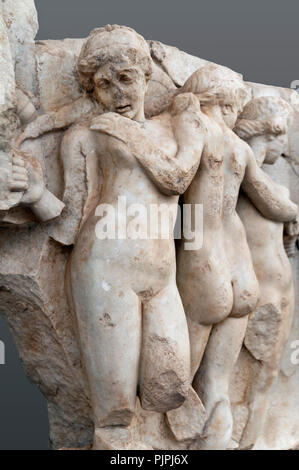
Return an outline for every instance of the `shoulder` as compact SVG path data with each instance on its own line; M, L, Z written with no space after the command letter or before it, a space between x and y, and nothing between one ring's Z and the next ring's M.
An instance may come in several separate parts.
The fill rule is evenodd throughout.
M251 148L246 141L242 140L234 131L230 130L230 137L233 145L238 151L238 152L242 153L249 158L253 156L253 152Z
M95 134L89 127L89 122L82 122L77 124L72 125L65 133L62 140L61 146L61 150L62 154L72 152L79 152L88 153L95 149L96 145Z
M83 122L85 123L73 124L65 133L63 139L63 143L73 143L77 141L83 140L91 136L92 132L90 131L88 123Z

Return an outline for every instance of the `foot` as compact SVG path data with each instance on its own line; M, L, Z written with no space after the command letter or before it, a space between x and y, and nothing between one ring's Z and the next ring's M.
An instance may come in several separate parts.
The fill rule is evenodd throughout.
M233 419L229 399L224 399L217 402L209 415L204 428L201 438L197 441L190 445L190 449L209 450L226 450L231 440L233 429Z
M192 440L197 439L201 436L206 420L206 414L205 409L199 397L193 388L191 388L184 403L179 408L169 411L166 415L169 426L177 441Z

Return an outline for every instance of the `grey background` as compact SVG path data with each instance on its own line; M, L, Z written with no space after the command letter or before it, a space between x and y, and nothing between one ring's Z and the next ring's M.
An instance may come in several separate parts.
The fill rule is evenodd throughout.
M299 1L294 0L202 0L35 0L39 15L40 28L37 39L60 39L66 37L86 37L91 29L109 23L125 24L134 28L148 39L156 39L170 45L174 45L192 54L230 67L242 73L247 80L288 87L293 80L299 80L298 59L298 39ZM9 331L3 320L0 318L0 339L6 343L6 366L0 365L0 450L9 449L48 449L48 429L46 403L38 390L30 384L25 376Z

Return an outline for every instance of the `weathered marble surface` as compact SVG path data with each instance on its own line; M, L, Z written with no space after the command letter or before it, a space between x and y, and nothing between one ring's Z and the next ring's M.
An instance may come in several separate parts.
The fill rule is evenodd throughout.
M11 193L8 183L8 180L12 171L10 151L11 149L11 141L18 124L18 119L16 111L15 78L14 63L4 16L2 13L0 19L0 109L0 167L1 171L0 178L0 195L1 197L0 210L7 210L20 201L20 195ZM5 6L1 5L1 13Z
M3 19L0 28L1 37L0 48L0 83L5 85L6 89L0 88L0 140L0 200L7 205L0 206L1 233L0 258L0 311L6 318L12 331L27 374L41 389L49 403L50 437L53 448L63 448L91 446L93 439L93 424L89 391L78 344L73 318L69 308L65 292L65 270L83 213L87 193L85 160L81 160L69 180L64 180L60 154L61 142L66 129L94 110L83 93L77 77L76 64L84 39L71 39L33 42L37 26L33 0L1 3ZM299 384L299 368L291 363L291 343L299 338L299 306L297 301L293 326L285 348L278 376L270 390L267 415L258 439L252 448L289 449L299 445L299 409L297 388ZM2 128L17 134L16 114L22 123L32 121L32 126L26 128L27 136L36 138L23 143L22 149L35 155L41 164L48 190L65 203L66 207L61 217L40 225L30 209L21 207L6 211L21 201L20 193L8 193L7 176L11 170L11 139L3 144ZM145 100L145 113L147 118L160 114L170 103L177 88L182 87L192 73L208 64L206 60L193 57L175 48L152 41L148 41L153 61L153 72ZM183 449L193 445L187 437L204 427L204 410L200 408L192 426L186 426L185 417L166 415L153 411L145 411L137 402L135 416L130 427L136 441L141 440L148 446L159 449ZM263 169L278 183L289 188L292 201L299 203L298 167L299 155L299 96L292 90L247 83L247 101L262 96L281 97L292 105L295 115L294 124L289 130L289 161L281 158L271 168L266 164ZM250 338L248 333L230 382L230 392L234 421L233 435L228 448L243 448L244 429L248 418L249 386L260 367L260 359L255 352L254 338ZM299 259L296 251L292 263L297 293L299 284ZM266 328L264 352L273 346L273 329ZM34 120L37 112L42 117L37 126ZM5 78L1 74L2 62L6 68ZM169 421L173 427L177 440L169 428ZM192 420L192 405L187 414ZM275 330L275 314L271 318ZM126 440L127 436L119 436L119 440Z

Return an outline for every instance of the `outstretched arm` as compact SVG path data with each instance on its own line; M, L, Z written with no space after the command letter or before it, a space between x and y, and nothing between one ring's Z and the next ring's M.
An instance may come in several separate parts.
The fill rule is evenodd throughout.
M124 142L139 162L144 168L150 178L163 193L169 195L174 195L183 194L186 190L191 182L199 166L202 153L206 137L206 130L203 124L202 115L199 102L192 93L178 95L174 100L171 110L171 117L173 130L178 148L177 153L175 157L170 157L160 150L158 141L156 145L145 136L139 123L113 113L109 113L101 116L93 121L91 127L92 130L98 130L114 137Z
M47 113L39 115L33 120L26 125L16 140L15 146L20 149L21 144L28 139L33 139L52 131L64 129L69 127L76 122L78 122L85 117L94 112L97 108L97 104L84 95L83 96L72 102L60 108L56 111L51 111Z
M296 218L298 207L291 201L286 193L285 188L277 184L261 169L257 165L255 157L251 149L248 147L248 157L244 180L243 179L242 188L260 212L268 219L283 223L291 221Z

